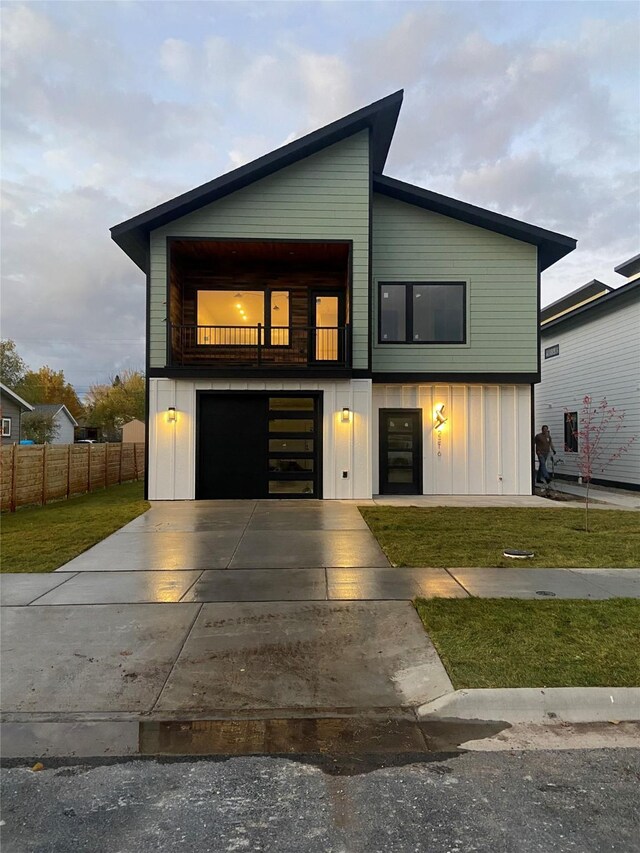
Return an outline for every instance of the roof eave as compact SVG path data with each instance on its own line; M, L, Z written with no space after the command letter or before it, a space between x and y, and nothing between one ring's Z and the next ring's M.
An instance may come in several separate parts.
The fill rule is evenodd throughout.
M623 285L584 305L580 306L565 314L540 326L541 333L545 333L550 329L555 327L561 324L581 317L588 312L596 310L604 306L609 306L612 301L630 293L640 287L640 279L638 279Z
M546 269L575 249L578 242L573 238L496 213L386 176L374 176L374 191L446 216L532 244L538 247L541 272Z

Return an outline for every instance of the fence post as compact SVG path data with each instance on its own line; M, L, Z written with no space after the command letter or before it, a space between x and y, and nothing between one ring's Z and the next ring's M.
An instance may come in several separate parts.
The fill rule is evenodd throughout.
M134 442L133 446L134 458L134 480L138 482L138 476L137 453L137 443Z
M66 498L68 499L70 495L71 471L71 449L72 445L69 444L68 447L67 470L66 493Z
M87 492L90 493L91 491L91 450L92 446L90 443L87 445L88 449L88 467L87 465L88 470L87 475Z
M13 445L12 460L12 479L11 486L10 509L11 512L16 512L17 480L17 457L18 445L14 443Z
M41 505L46 505L47 477L47 446L46 442L43 446L42 463L42 496Z
M121 440L120 445L119 471L118 484L122 484L122 464L123 448L123 444Z

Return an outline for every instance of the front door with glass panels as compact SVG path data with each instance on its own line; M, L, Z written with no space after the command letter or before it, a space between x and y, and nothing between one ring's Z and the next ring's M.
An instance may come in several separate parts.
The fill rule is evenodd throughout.
M196 497L200 499L311 498L320 497L320 476L321 410L319 394L253 393L214 393L202 392L199 397Z
M422 421L420 409L381 409L380 414L380 481L379 490L381 494L422 494Z

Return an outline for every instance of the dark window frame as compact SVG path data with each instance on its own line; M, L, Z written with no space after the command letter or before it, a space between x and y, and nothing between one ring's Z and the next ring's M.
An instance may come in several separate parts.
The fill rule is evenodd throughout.
M466 345L468 340L467 329L467 281L461 280L433 280L425 281L414 280L410 281L378 281L378 345L419 345L423 346L452 345ZM426 287L431 286L453 286L463 287L462 310L462 340L413 340L413 290L414 286ZM400 340L385 340L382 336L382 287L400 286L405 288L405 338Z
M564 429L564 449L566 453L579 453L579 441L577 433L578 429L578 412L570 412L566 411L564 415L564 419L563 423ZM573 430L572 428L568 434L568 428L573 424Z
M2 417L1 434L2 437L10 437L12 430L12 417ZM5 431L5 425L8 424L8 431Z
M196 288L195 292L196 298L196 322L199 314L198 299L200 293L218 292L230 293L237 289L246 292L264 293L264 305L263 322L261 327L264 334L264 342L261 346L277 349L288 349L292 348L291 321L291 289L285 287L277 288L265 285L261 287L239 288L218 287L202 288ZM271 319L272 292L288 294L289 308L289 324L285 327L272 326ZM276 344L271 341L272 328L288 328L289 344ZM213 344L209 343L198 346L215 347L256 347L257 343ZM200 325L196 323L197 328Z

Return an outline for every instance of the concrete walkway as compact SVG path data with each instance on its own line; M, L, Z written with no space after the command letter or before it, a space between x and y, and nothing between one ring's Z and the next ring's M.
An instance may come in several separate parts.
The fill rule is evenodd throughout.
M415 719L454 688L410 601L414 596L608 599L617 596L640 597L640 569L601 570L392 568L352 502L251 502L154 504L150 511L52 574L1 574L3 750L7 756L137 754L148 721L339 719Z

